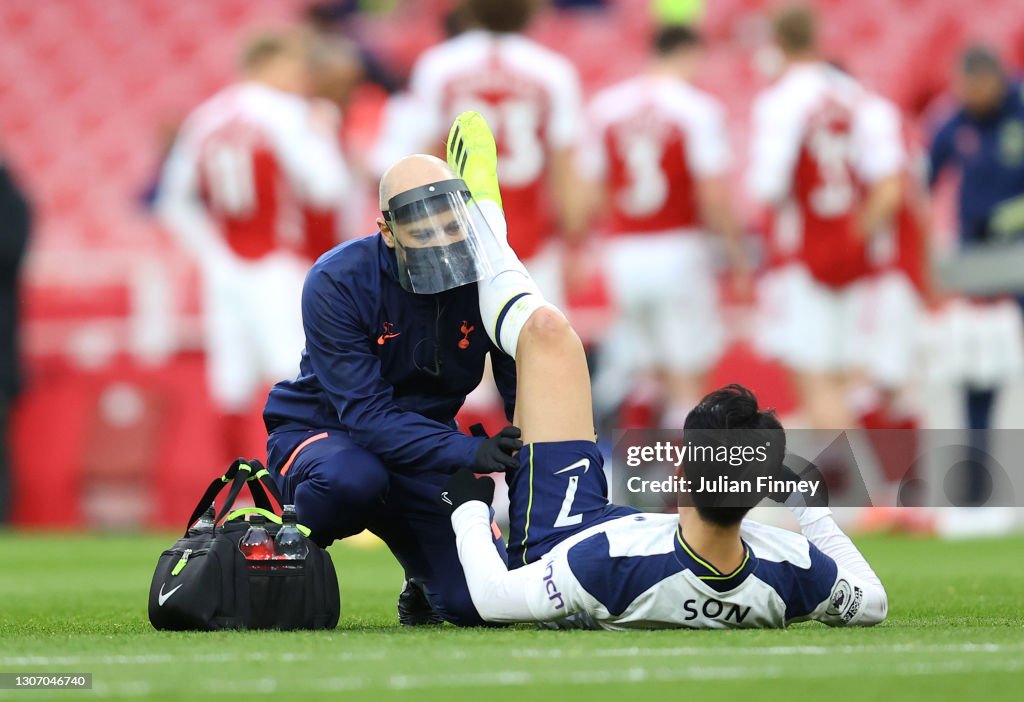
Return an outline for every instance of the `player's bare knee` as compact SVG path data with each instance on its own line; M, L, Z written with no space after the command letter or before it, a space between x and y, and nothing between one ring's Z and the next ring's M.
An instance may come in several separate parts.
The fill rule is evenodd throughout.
M576 345L580 343L575 332L564 315L557 309L550 307L541 307L534 311L523 327L521 340L529 340L530 346L543 347L556 347L568 344Z

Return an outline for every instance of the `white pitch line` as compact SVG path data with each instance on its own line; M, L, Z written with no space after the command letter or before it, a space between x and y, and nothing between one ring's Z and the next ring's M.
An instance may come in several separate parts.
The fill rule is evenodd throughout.
M113 654L93 656L52 656L30 655L0 657L0 665L8 666L29 665L37 666L56 665L137 665L175 663L234 663L246 661L267 662L297 662L313 660L328 660L338 662L384 660L388 654L382 650L362 652L338 652L326 657L319 655L288 652L277 653L263 652L228 653L193 653L182 655L170 653L123 655Z
M752 647L636 647L589 649L580 648L562 649L527 648L501 651L501 655L511 658L641 658L739 655L762 656L785 656L802 655L811 656L892 653L922 654L933 653L995 653L1024 651L1024 642L1017 644L974 643L944 644L913 644L818 646L803 645ZM377 651L320 653L268 652L224 653L191 653L187 654L163 653L127 655L59 656L25 655L0 657L0 665L7 666L151 665L178 663L233 663L246 661L263 662L300 662L304 661L349 662L384 660L387 656L386 651ZM460 651L440 653L446 660L458 658ZM475 657L487 654L487 647L473 647Z
M533 648L516 649L508 652L509 657L536 658L608 657L612 658L698 656L705 655L718 656L726 654L737 655L772 656L802 655L813 656L838 654L883 653L994 653L1024 650L1024 642L1017 644L971 643L949 644L913 644L814 646L803 645L752 647L631 647L625 648L552 650Z
M585 685L623 683L699 681L717 681L794 678L824 678L837 676L835 671L809 667L793 670L774 665L757 668L737 666L687 666L657 667L633 666L622 670L568 671L537 673L526 671L483 672L463 674L389 675L377 679L365 676L310 679L297 681L268 677L198 681L194 683L200 692L264 695L287 689L290 693L311 692L352 692L382 689L404 691L451 688L486 687L520 687L530 685ZM993 661L980 664L959 660L941 662L923 662L876 668L874 672L880 677L901 677L1024 671L1024 660ZM151 692L160 692L148 680L127 680L109 684L98 681L94 682L93 697L133 697ZM855 674L854 666L846 674Z

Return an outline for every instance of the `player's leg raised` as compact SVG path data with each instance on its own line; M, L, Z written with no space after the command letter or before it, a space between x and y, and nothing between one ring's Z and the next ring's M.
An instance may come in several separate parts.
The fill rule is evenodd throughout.
M499 348L516 359L518 378L515 424L522 430L524 443L594 439L589 375L582 343L562 313L547 301L507 241L507 228L502 210L497 174L497 151L492 132L483 116L475 112L464 112L456 118L448 137L447 152L449 165L466 183L495 237L496 250L488 262L491 273L478 282L481 315L490 337Z
M548 307L541 307L534 311L523 326L519 339L516 358L517 378L516 424L522 431L524 444L544 442L585 440L595 440L590 382L586 358L581 341L561 311Z
M491 257L491 273L478 282L481 317L495 346L515 358L518 378L515 423L521 429L524 448L519 452L520 467L507 473L510 489L509 565L513 568L531 563L560 541L591 524L610 517L602 456L595 443L590 381L583 345L564 315L547 300L507 242L505 220L497 201L487 195L496 191L496 154L493 137L481 115L465 112L457 119L448 139L449 163L466 181L495 236L500 255Z

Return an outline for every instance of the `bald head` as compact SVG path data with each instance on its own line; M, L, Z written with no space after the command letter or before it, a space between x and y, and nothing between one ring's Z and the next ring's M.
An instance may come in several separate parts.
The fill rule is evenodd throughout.
M402 158L385 171L380 181L379 194L379 203L381 211L387 209L388 202L393 196L411 189L444 180L457 177L446 162L432 155L418 154Z

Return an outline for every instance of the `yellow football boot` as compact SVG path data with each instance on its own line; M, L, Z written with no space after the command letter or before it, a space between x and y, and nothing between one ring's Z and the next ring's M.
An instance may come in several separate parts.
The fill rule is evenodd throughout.
M497 151L494 136L484 117L479 112L468 111L462 113L456 118L448 135L446 152L449 165L467 184L475 200L490 200L502 205L497 172Z

